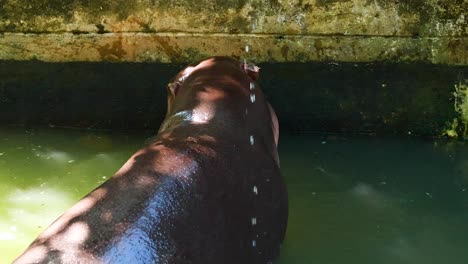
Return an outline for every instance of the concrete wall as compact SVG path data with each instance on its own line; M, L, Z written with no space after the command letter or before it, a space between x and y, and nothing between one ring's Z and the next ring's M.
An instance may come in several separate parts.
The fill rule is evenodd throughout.
M156 128L165 113L165 84L182 65L212 55L227 55L252 60L262 67L261 82L268 97L277 111L283 130L338 132L381 133L397 133L468 138L468 32L467 21L468 0L197 0L0 0L0 124L65 126L95 128ZM135 64L130 62L153 62ZM249 44L249 52L244 51Z
M228 55L253 59L258 62L336 61L351 62L394 61L421 61L439 64L468 65L468 31L466 13L468 6L468 0L268 0L63 0L0 0L0 60L27 60L34 59L53 62L80 61L155 62L189 62L211 55ZM244 45L250 45L250 53L246 54Z
M468 114L468 86L463 80L468 74L468 67L439 65L420 63L310 63L261 63L260 85L277 113L282 131L303 131L378 134L407 134L425 136L441 136L448 133L453 137L463 138L467 136ZM0 125L23 125L33 127L41 126L101 129L157 130L165 114L167 98L166 90L167 82L184 66L180 65L154 63L98 63L82 62L52 63L36 61L0 61Z

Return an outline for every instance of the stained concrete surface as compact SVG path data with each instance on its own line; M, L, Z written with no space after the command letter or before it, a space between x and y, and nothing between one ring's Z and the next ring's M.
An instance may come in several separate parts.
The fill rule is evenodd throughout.
M43 61L63 62L67 61L158 62L168 63L189 62L208 55L225 55L255 58L257 62L289 62L324 61L363 62L381 61L402 62L428 62L437 64L468 65L468 48L466 12L468 5L468 0L406 0L402 1L382 0L260 0L198 1L176 0L172 1L156 0L101 0L97 1L71 0L60 1L54 0L0 0L0 60L24 60L37 59ZM244 54L244 45L251 45L251 55Z

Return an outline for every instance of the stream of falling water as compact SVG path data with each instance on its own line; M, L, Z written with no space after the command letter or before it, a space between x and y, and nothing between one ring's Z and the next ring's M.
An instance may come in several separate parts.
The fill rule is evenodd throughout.
M245 54L243 60L243 65L245 70L247 71L252 68L253 69L255 68L250 60L251 60L250 51L251 53L251 44L248 40L244 48ZM254 80L251 80L248 89L250 93L250 104L247 105L245 112L246 118L248 118L248 113L249 113L248 109L255 103L255 84ZM251 147L254 147L255 141L255 136L248 130L249 138L249 143ZM256 236L258 238L258 234L254 234L251 243L251 248L256 248L257 244ZM254 182L252 190L254 194L253 198L255 199L258 194L258 189ZM251 218L251 222L252 226L256 226L257 222L257 216L253 215ZM255 21L253 21L251 25L252 25L252 31L254 31L256 27Z

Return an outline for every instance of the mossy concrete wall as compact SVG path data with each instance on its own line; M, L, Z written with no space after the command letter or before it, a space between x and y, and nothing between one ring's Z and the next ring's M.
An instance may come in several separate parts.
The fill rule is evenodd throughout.
M183 65L212 55L227 55L254 61L262 66L261 82L267 95L277 111L283 129L337 132L391 132L468 138L468 26L467 20L468 0L171 0L0 0L0 124L67 126L93 128L156 128L164 114L165 83Z
M78 61L155 62L190 62L211 55L229 55L237 57L247 57L257 62L338 61L348 62L403 61L408 62L421 61L439 64L468 65L468 48L466 12L468 8L468 0L260 0L93 0L0 0L0 60L26 60L35 59L54 62ZM245 44L251 46L249 54L244 51Z

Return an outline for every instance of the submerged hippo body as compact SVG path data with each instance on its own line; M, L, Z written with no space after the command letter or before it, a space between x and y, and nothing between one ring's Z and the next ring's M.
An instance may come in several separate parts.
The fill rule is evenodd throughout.
M114 176L85 197L60 217L40 235L14 263L237 263L268 263L276 257L285 234L287 219L287 195L285 185L280 175L277 149L278 123L274 113L254 80L258 76L257 68L242 64L231 58L214 57L193 65L180 72L169 86L168 113L156 137L145 147L132 156Z

